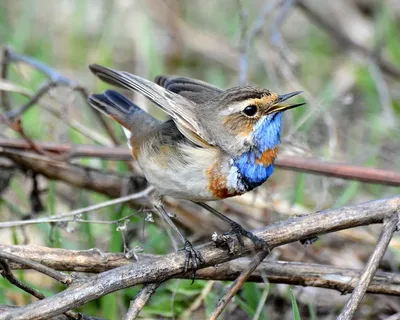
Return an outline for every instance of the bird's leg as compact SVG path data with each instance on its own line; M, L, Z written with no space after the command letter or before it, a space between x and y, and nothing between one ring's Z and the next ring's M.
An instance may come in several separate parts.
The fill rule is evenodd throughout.
M193 202L196 204L207 210L215 215L220 219L230 224L231 230L227 233L235 235L240 245L243 247L244 245L242 237L249 238L254 244L257 250L268 249L267 243L262 239L256 236L252 233L246 230L238 223L229 218L210 206L203 202Z
M169 225L178 235L183 244L184 248L183 249L186 253L185 265L184 266L184 271L187 272L189 265L190 261L192 261L193 272L192 275L192 280L196 279L195 278L196 271L198 267L198 262L202 264L206 263L199 251L195 249L191 243L186 239L176 226L169 216L169 215L165 209L162 205L158 204L153 206L157 211L165 220Z

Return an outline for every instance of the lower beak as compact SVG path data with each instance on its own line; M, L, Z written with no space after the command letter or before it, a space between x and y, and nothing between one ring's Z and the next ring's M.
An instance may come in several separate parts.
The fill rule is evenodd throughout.
M280 104L283 102L303 92L301 91L295 91L297 92L292 92L287 94L281 95L278 96L278 99L274 105L272 106L271 107L269 111L272 112L276 112L280 111L280 112L295 108L301 106L305 104L306 103L288 104Z

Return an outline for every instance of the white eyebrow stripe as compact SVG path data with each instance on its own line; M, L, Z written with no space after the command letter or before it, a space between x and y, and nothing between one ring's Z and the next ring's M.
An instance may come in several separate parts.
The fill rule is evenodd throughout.
M242 111L242 109L248 105L248 103L247 101L244 101L240 102L236 102L228 107L229 108L224 109L221 113L223 115L228 115L233 113Z

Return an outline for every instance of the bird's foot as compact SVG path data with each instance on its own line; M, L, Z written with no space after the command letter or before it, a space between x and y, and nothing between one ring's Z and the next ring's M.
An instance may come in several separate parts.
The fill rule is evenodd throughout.
M185 252L185 258L184 271L187 272L191 261L192 265L192 284L194 281L199 264L202 265L206 262L205 261L200 252L194 248L192 244L187 240L185 240L184 246L182 250L186 251Z
M269 250L268 244L262 239L256 236L252 233L246 230L239 224L233 221L229 224L231 224L231 230L223 234L221 238L214 242L225 242L229 249L230 253L234 253L236 250L236 243L239 243L241 249L244 247L243 237L250 239L254 243L256 251L265 250Z

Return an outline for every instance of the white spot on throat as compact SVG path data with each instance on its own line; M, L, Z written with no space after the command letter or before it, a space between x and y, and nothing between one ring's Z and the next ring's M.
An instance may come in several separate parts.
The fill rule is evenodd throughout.
M230 169L227 178L227 189L230 191L245 193L246 189L240 177L241 176L239 172L237 167L233 164L233 160L231 160L230 163Z
M130 142L129 143L131 136L131 131L128 129L124 127L122 127L125 135L128 141L127 143L129 148L131 149Z

